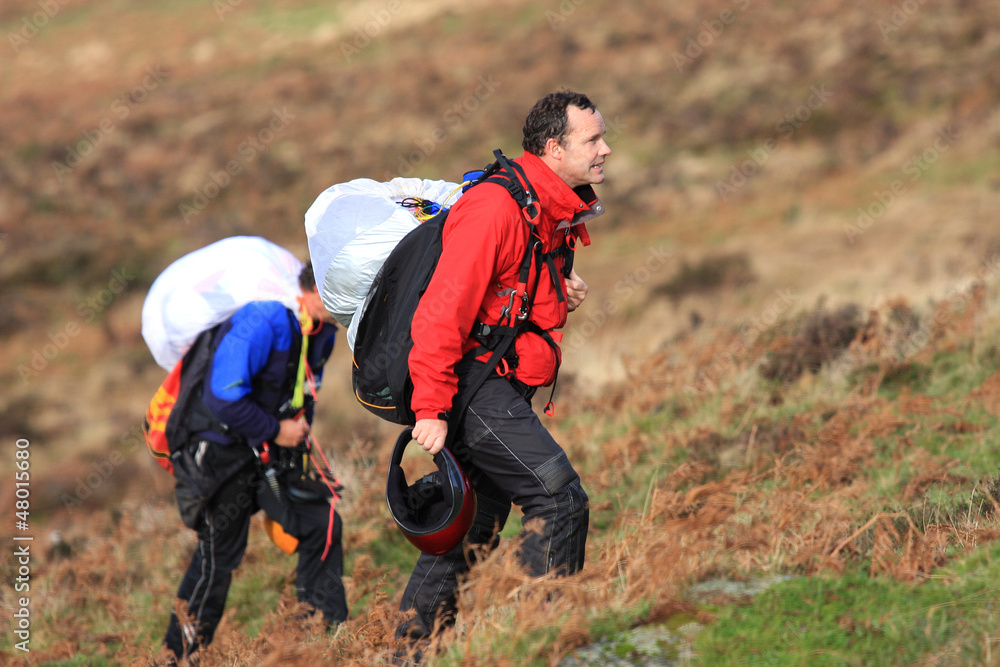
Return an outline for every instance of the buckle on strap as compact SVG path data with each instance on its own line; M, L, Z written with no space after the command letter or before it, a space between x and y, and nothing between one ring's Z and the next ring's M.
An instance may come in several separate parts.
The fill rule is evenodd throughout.
M513 309L514 303L516 296L516 290L510 290L508 303L503 306L500 313L499 322L502 326L504 322L509 322L510 316Z
M527 292L524 292L521 297L521 304L516 320L522 323L528 316L529 312L529 298Z
M530 297L526 289L519 294L521 302L514 319L520 323L527 319L529 312ZM519 293L517 290L511 290L508 302L501 309L499 321L501 326L504 322L508 322L514 309L515 301Z
M525 221L532 223L540 216L540 210L538 204L529 195L527 203L522 207L521 212Z

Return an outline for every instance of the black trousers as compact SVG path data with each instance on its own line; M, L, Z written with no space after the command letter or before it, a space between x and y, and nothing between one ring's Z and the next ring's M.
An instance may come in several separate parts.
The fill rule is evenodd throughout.
M543 426L533 411L529 402L512 384L493 373L472 400L451 448L476 490L478 505L477 514L464 543L442 556L421 554L402 597L401 611L416 610L416 615L399 626L396 635L417 638L430 636L438 622L443 627L454 622L458 577L468 570L467 547L473 544L493 548L500 543L495 533L506 524L512 502L522 508L524 528L519 535L521 560L528 572L536 576L552 571L570 575L583 567L589 519L588 498L564 451ZM469 375L460 368L460 379Z
M196 624L182 624L172 612L164 642L179 657L184 657L211 642L224 610L233 572L239 566L246 549L251 517L261 508L288 533L299 540L296 585L298 599L321 611L328 624L347 620L348 612L343 581L342 519L335 512L331 544L326 559L322 560L330 518L329 502L293 502L283 493L280 503L255 464L250 463L222 485L208 505L203 522L198 531L199 542L177 592L178 599L185 601Z

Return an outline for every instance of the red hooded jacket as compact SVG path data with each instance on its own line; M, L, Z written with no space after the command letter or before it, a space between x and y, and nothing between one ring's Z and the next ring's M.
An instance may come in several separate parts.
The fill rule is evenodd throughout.
M458 382L454 367L461 358L479 345L471 333L477 321L492 325L499 322L502 308L509 303L509 290L515 287L530 235L529 229L516 202L502 185L486 182L469 190L453 207L443 229L443 251L432 278L415 312L411 326L413 346L408 360L414 388L411 405L417 419L440 419L451 409ZM541 211L536 223L543 253L558 248L568 235L588 246L590 241L583 222L603 213L603 208L590 186L572 189L536 155L526 153L517 160L537 194ZM536 332L522 332L514 342L519 361L514 376L529 386L544 386L553 383L561 356ZM560 328L566 324L567 302L560 302L547 267L543 264L528 319L545 332ZM554 258L562 295L566 295L562 255ZM527 284L533 287L536 279L534 262Z

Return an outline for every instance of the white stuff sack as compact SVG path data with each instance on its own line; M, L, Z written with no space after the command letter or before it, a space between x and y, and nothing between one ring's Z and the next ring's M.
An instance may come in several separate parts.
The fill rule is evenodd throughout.
M227 238L185 255L168 266L152 284L142 309L142 334L157 364L169 371L180 360L200 333L224 321L244 305L254 301L277 300L297 313L300 290L297 280L304 264L287 250L261 237L240 236Z
M450 205L461 194L457 183L410 178L395 178L385 183L362 178L335 185L322 192L305 214L305 226L311 260L324 305L340 324L349 328L356 311L363 302L377 273L393 248L407 233L419 225L418 219L399 203L405 198L420 198L443 206ZM349 329L348 343L353 350L353 339Z

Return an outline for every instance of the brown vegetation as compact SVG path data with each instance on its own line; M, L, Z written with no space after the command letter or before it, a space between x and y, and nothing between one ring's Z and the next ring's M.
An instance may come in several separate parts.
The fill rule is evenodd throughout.
M604 462L585 478L594 502L593 520L609 526L591 542L587 567L573 579L528 578L517 568L512 541L486 556L462 585L459 624L440 638L440 648L464 647L467 665L510 664L509 646L484 643L493 628L535 628L537 618L560 618L558 634L525 650L553 664L566 652L591 640L587 613L624 611L643 600L648 609L640 623L698 610L683 595L687 585L711 575L773 571L808 575L842 571L851 563L868 562L871 574L915 581L932 574L953 555L1000 536L980 521L994 511L992 502L979 507L974 515L924 519L912 512L856 505L865 492L861 473L878 465L874 443L899 436L895 456L915 473L898 488L901 502L918 503L931 485L961 485L968 481L950 472L955 462L912 444L917 419L943 432L963 433L977 426L952 421L953 410L927 396L906 393L896 402L877 395L868 387L853 400L800 412L785 426L744 418L735 437L702 425L690 431L649 432L632 427L620 436L606 438L583 424L558 432L573 460L585 462L597 452ZM122 621L122 631L94 634L88 622L50 630L51 644L30 655L35 664L125 643L115 661L144 665L155 653L148 638L139 642L129 618L136 613L134 590L145 590L154 596L153 607L163 614L192 538L177 519L170 504L132 498L113 511L75 516L70 535L71 556L50 555L39 568L47 583L41 603ZM386 587L399 585L406 573L378 568L367 553L375 540L385 540L387 523L381 497L387 441L372 451L368 440L340 458L349 489L347 550L353 566L347 585L350 600L368 599L366 606L329 638L319 626L294 620L301 610L291 596L288 559L275 560L261 531L255 530L243 571L264 569L282 591L277 609L265 619L256 639L249 640L230 614L201 664L375 664L395 649L391 634L399 618ZM629 414L654 414L677 396L678 388L655 382L670 362L663 356L634 375L635 382L615 386L614 404L579 397L580 409L607 424L627 424ZM636 471L685 451L689 462L664 467L652 478L643 501L623 504L613 496ZM970 400L986 400L995 393L995 375L970 393ZM944 324L938 345L948 346L960 320ZM739 396L735 370L721 381L728 396ZM748 409L733 403L732 415L749 414ZM680 342L681 352L695 342Z
M166 618L192 540L171 504L170 484L134 437L143 409L164 372L153 364L138 333L143 295L160 270L187 251L234 234L262 234L304 256L303 211L328 185L353 178L404 175L451 179L485 162L496 145L516 155L523 112L542 93L565 85L589 92L604 113L613 150L601 195L608 209L576 263L592 292L566 333L576 341L560 381L558 437L585 472L597 529L583 574L571 580L527 580L513 567L510 544L491 554L464 584L459 624L441 645L467 647L466 664L506 665L504 649L482 644L496 628L533 629L539 617L562 619L559 634L530 649L549 663L588 640L587 613L649 605L644 621L692 611L683 589L708 574L771 571L814 574L865 561L872 573L919 581L956 552L1000 536L967 518L992 515L998 480L979 480L966 514L910 511L933 489L969 486L948 455L930 455L914 441L925 428L953 438L974 428L920 389L933 356L972 346L983 359L1000 360L990 317L996 309L996 150L1000 137L995 38L999 7L986 0L929 3L885 33L888 11L854 0L822 0L800 8L769 0L751 3L699 55L677 64L705 23L741 3L581 2L549 7L520 1L408 3L359 53L344 53L380 3L362 2L318 10L311 0L233 3L223 17L208 3L70 2L0 70L0 370L0 438L32 440L33 526L63 533L36 565L38 609L60 609L60 626L39 628L32 664L84 655L143 665L155 652L159 637L142 634L140 618ZM253 640L233 607L202 664L374 664L391 649L402 570L377 565L370 553L392 534L381 494L392 428L364 414L350 396L347 346L340 346L328 370L317 427L345 484L350 602L365 609L331 637L296 622L287 568L256 529L242 572L262 573L281 598ZM881 442L894 437L899 507L858 505ZM757 416L759 405L780 406L826 381L848 383L849 400L803 410L782 421ZM0 8L5 36L39 9L34 0L16 0ZM995 375L969 394L968 402L1000 415L1000 382ZM288 118L251 157L245 144ZM11 461L0 460L0 487L8 497ZM222 187L220 175L233 160L241 169ZM648 471L648 488L635 490L629 478ZM752 393L760 373L776 382ZM620 494L647 494L631 505ZM666 426L692 418L690 430Z

